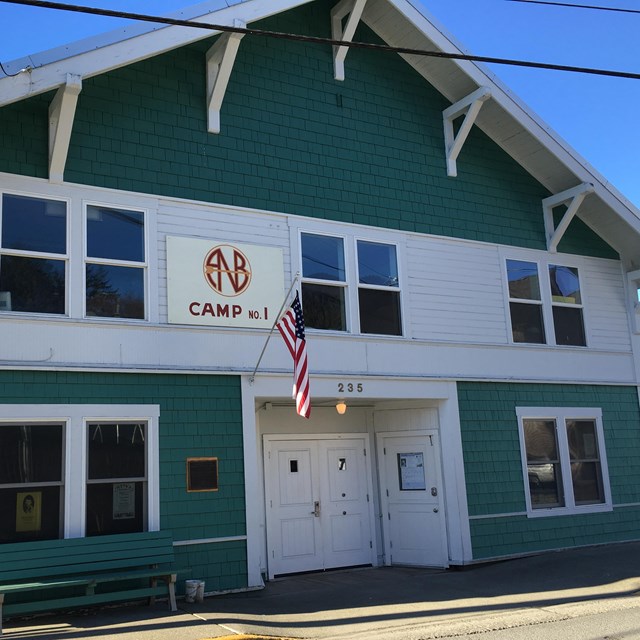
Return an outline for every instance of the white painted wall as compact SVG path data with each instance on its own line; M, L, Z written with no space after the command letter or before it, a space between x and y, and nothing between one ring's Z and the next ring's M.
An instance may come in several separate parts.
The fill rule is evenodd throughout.
M308 219L266 212L66 184L56 185L43 180L0 174L0 190L68 200L72 233L69 261L70 317L37 316L13 313L2 314L0 329L0 366L11 367L172 370L252 373L267 336L267 330L223 329L167 324L166 235L175 235L259 244L283 249L286 287L300 264L295 239L299 230L308 229L398 244L406 336L402 338L352 335L343 333L308 331L308 348L313 375L394 376L443 379L483 379L634 384L637 378L631 347L623 275L618 261L558 255L553 260L579 266L590 347L580 348L509 344L508 307L503 271L504 255L520 254L532 259L548 257L545 252ZM148 215L149 242L149 321L82 319L82 277L84 266L81 228L85 201L144 209ZM276 333L266 349L260 372L284 373L291 369L290 356Z

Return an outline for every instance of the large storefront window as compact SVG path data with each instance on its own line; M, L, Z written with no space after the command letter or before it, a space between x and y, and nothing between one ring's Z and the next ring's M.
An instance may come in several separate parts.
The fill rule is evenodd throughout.
M0 543L45 539L61 538L62 529L64 462L64 426L60 424L22 424L0 424Z
M607 475L601 414L600 409L532 408L522 408L518 410L523 448L523 465L526 472L527 502L530 514L543 515L609 508L611 501Z
M159 453L158 430L159 407L155 405L0 405L0 543L139 532L159 529Z

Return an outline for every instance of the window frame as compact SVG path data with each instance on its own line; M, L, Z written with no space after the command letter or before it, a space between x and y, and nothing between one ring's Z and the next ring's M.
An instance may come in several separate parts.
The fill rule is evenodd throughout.
M127 322L142 323L149 322L151 315L150 306L150 247L149 236L150 216L147 208L130 204L118 202L107 202L84 199L82 203L82 315L84 319L111 322ZM93 316L87 315L87 268L89 264L141 269L143 276L143 293L144 313L142 318L138 318L107 316ZM136 261L93 257L88 255L89 240L88 235L88 210L90 206L116 210L126 210L142 214L143 218L144 258L142 262Z
M291 245L292 255L296 255L301 286L306 283L336 286L343 286L345 294L345 330L320 329L306 326L306 331L338 336L351 335L365 338L388 339L408 339L408 327L403 293L406 289L404 261L406 252L402 240L372 230L364 235L360 229L347 230L343 228L332 229L321 223L311 224L292 229ZM345 280L343 285L338 281L327 281L304 277L302 259L302 234L325 236L342 239L345 263ZM400 334L391 334L364 333L360 330L359 293L360 288L397 292L400 317ZM363 284L359 283L358 255L358 241L391 246L395 248L396 264L398 275L398 287L391 287Z
M63 446L63 489L62 538L86 537L86 510L88 470L88 424L95 422L145 422L147 426L146 466L147 488L145 497L146 505L146 530L155 531L160 529L159 468L159 423L160 405L27 405L8 404L0 406L0 427L18 422L36 424L47 423L63 424L64 441Z
M505 298L505 312L508 334L507 338L510 345L539 348L550 347L568 349L584 349L590 347L590 334L587 314L588 296L585 291L584 274L586 270L584 264L573 256L568 256L557 254L541 256L524 252L504 251L501 254L501 264L503 287ZM542 314L542 324L545 335L545 341L540 343L515 341L513 335L513 326L510 307L511 303L538 304L538 301L511 297L509 287L508 268L507 261L529 262L536 265L540 294L540 303ZM553 313L555 307L564 308L580 308L585 341L585 345L566 345L557 343L555 325ZM581 300L580 304L573 304L554 302L551 289L549 268L553 266L577 269Z
M381 240L354 236L355 258L355 279L357 291L357 303L358 327L360 335L373 336L400 337L404 337L404 316L402 304L402 290L400 284L400 275L399 252L397 243L387 242ZM397 334L385 334L370 332L366 333L362 331L362 321L360 317L360 290L367 290L397 293L398 307L400 316L399 321L399 328L400 332ZM396 286L386 285L379 285L364 283L360 281L360 258L359 243L367 243L393 247L395 251L395 257L397 276L397 282Z
M527 517L547 517L605 512L613 510L601 408L551 407L516 407L518 428ZM529 486L527 455L524 428L524 421L529 419L536 420L554 420L556 427L555 432L565 505L543 508L533 508ZM568 442L566 422L573 419L594 421L597 441L603 492L603 503L576 505L571 472L571 461Z
M70 316L71 300L72 294L70 290L71 276L70 271L72 266L71 259L71 227L72 207L71 198L55 195L29 192L2 188L0 192L0 258L5 255L10 256L46 260L56 260L64 263L65 275L64 289L65 293L64 313L52 313L33 311L24 311L8 310L0 311L0 314L17 314L21 316L48 318L64 318ZM17 249L5 248L2 234L3 208L3 195L14 196L39 200L47 200L64 203L66 216L65 225L65 246L66 250L64 254Z

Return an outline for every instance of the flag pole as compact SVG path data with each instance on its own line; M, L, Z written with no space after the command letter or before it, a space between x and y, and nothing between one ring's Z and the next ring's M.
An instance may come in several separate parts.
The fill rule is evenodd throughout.
M259 357L250 379L252 385L255 379L255 375L265 352L269 341L272 335L278 321L296 283L300 276L300 272L297 272L294 277L290 287L276 316L274 322L268 335Z

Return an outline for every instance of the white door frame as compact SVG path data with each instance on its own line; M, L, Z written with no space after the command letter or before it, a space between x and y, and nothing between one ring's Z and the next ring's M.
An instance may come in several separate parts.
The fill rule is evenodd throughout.
M262 436L263 442L263 461L265 496L265 524L267 549L270 549L270 541L274 539L275 535L273 528L276 524L270 514L270 510L267 505L270 498L269 480L266 476L270 467L268 453L271 443L289 441L351 440L356 439L364 441L365 445L365 469L369 511L369 524L372 542L371 553L371 563L374 567L377 563L377 534L375 525L374 508L373 477L371 462L374 452L369 434L365 432L347 433L289 434L266 434ZM268 579L274 579L273 565L267 553Z
M438 449L435 453L436 476L439 493L439 500L440 508L443 512L440 522L441 555L444 567L449 565L449 558L447 528L447 515L441 459L442 445L440 435L440 429L433 428L414 431L381 431L376 433L377 457L377 469L382 511L383 514L389 513L389 503L387 493L384 489L384 476L386 469L383 458L384 438L391 438L414 437L427 439L431 435L437 435ZM383 515L382 522L384 553L384 565L391 565L391 555L389 522Z

